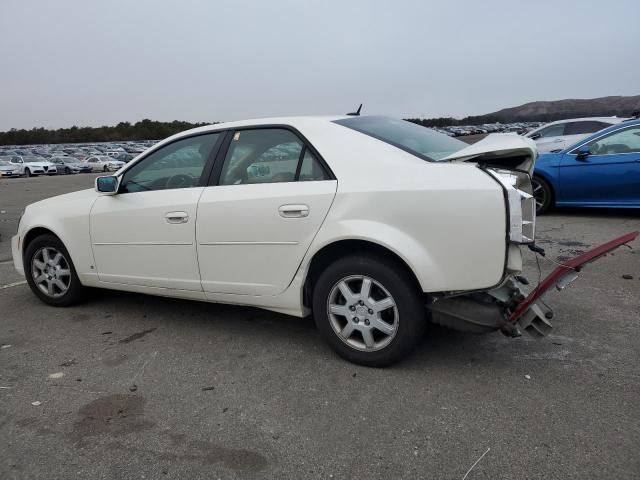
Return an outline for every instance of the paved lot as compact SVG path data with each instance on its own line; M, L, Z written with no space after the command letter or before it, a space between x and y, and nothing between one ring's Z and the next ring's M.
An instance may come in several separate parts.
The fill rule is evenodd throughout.
M566 291L549 299L556 310L554 334L538 342L527 337L510 340L499 334L476 336L432 328L413 357L393 368L378 370L351 365L338 358L321 342L310 319L301 320L255 309L190 302L115 292L96 292L86 304L68 309L54 309L39 302L24 284L0 290L0 478L361 478L365 479L420 478L460 479L482 454L490 449L466 478L639 479L640 475L640 242L634 250L623 248L596 263ZM640 228L640 214L631 212L561 211L539 218L538 239L552 259L570 255L625 232ZM9 263L9 238L15 231L21 209L30 201L91 186L92 174L68 177L0 180L0 286L20 280ZM536 281L537 271L532 256L527 255L527 276ZM543 260L542 270L549 271L552 263Z

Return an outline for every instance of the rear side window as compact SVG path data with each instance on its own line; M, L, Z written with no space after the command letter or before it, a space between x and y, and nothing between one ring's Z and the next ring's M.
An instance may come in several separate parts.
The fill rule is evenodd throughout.
M550 137L561 136L565 134L565 128L566 124L559 124L555 125L552 125L548 127L544 128L537 133L537 138L543 138Z
M367 116L365 117L354 117L334 121L334 123L347 127L387 143L428 161L436 161L441 160L453 153L467 147L466 143L430 129L407 121L381 116Z
M595 121L582 121L578 122L571 122L567 123L565 130L565 135L583 134L594 133L605 128L611 126L608 124L603 122Z
M316 181L329 179L325 170L318 160L299 137L291 131L281 128L264 128L249 130L239 130L234 133L223 163L219 185L233 185L267 183L278 183L300 181Z

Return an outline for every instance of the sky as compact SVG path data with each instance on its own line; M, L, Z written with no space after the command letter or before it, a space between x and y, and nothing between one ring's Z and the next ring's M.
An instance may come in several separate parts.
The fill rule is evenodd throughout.
M531 101L640 94L640 0L591 1L437 0L261 0L0 0L0 129L112 125L122 121L155 120L218 121L285 115L343 114L364 103L363 113L410 117L464 116L486 113Z

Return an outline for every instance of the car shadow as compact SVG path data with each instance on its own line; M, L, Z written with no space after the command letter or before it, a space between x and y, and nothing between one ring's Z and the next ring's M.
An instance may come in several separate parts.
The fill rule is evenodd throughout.
M107 290L94 291L90 301L79 307L88 311L98 309L104 312L127 312L121 320L126 323L130 317L140 319L156 328L175 330L187 327L192 333L195 329L202 336L229 336L235 338L244 338L248 347L262 336L278 351L286 352L288 348L304 349L306 358L318 356L317 361L345 362L325 344L317 331L312 316L300 318L252 307L194 301ZM389 368L411 370L429 368L444 368L451 369L472 364L494 365L504 363L505 355L517 348L534 349L536 343L528 339L508 339L498 332L486 335L464 333L430 324L413 354ZM122 331L130 327L122 325ZM120 318L120 313L112 315Z

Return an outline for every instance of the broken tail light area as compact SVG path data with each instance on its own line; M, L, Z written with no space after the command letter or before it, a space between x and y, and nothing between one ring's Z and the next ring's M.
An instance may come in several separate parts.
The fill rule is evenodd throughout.
M509 215L509 241L518 244L529 244L534 242L535 238L535 223L536 207L530 175L525 172L487 167L486 171L500 183L504 189Z
M508 336L519 336L523 330L537 338L545 337L552 329L551 320L553 313L543 300L544 295L552 288L562 291L576 279L585 266L615 249L636 239L640 233L635 231L614 239L560 264L527 295L525 290L527 283L524 278L517 276L512 277L500 287L489 291L438 299L428 306L433 322L459 330L480 333L495 331L499 329Z

